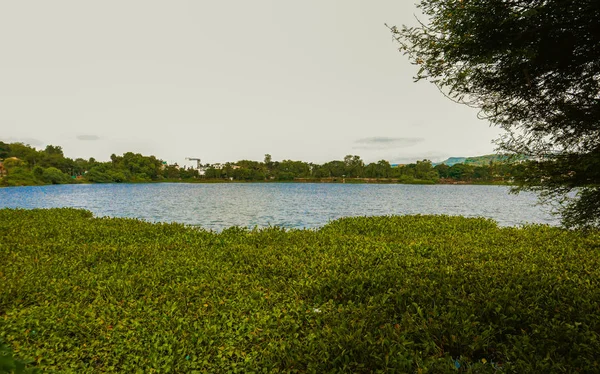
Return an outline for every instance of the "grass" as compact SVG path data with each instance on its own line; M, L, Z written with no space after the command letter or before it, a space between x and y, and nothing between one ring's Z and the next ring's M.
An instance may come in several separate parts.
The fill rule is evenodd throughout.
M32 363L28 367L63 372L231 372L368 373L372 372L441 373L507 373L598 372L600 345L600 232L582 233L544 226L500 229L492 220L442 216L365 217L339 219L318 230L284 230L277 227L252 231L233 227L218 234L174 224L153 224L131 219L93 218L90 212L72 209L30 210L0 210L0 339L5 341L19 360Z

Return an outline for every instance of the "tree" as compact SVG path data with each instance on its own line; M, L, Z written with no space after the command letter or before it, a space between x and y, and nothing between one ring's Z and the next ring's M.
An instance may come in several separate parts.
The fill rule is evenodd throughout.
M70 173L74 166L73 160L64 157L62 147L59 146L47 145L44 151L40 152L41 159L38 164L43 167L48 168L52 167L58 169L64 173Z
M109 173L108 167L105 165L99 164L101 165L92 166L85 176L88 181L96 183L109 183L114 182L113 178ZM89 163L92 164L92 162Z
M364 175L369 178L387 178L389 175L391 170L391 166L387 160L381 160L376 163L371 163L365 167L364 171Z
M61 146L59 146L47 145L44 151L46 154L51 155L58 155L62 157L64 156L63 151Z
M528 171L514 177L519 186L514 191L527 190L539 191L543 201L558 201L565 226L600 226L600 180L597 172L600 168L600 24L600 0L420 0L418 6L430 21L415 27L390 28L401 49L419 69L414 80L430 80L450 99L480 109L480 116L507 131L498 141L499 150L515 155L525 155L535 160L525 164ZM576 197L568 197L574 191L578 192Z
M319 178L334 177L342 177L346 172L346 165L343 161L339 161L335 160L337 161L332 161L328 162L317 168L315 176Z
M462 163L457 163L452 166L448 169L447 174L451 179L465 181L469 180L473 177L474 173L474 167L470 165Z
M7 158L10 153L10 145L1 141L0 142L0 160Z
M448 171L450 167L448 165L444 164L439 164L435 166L434 169L438 174L439 178L448 178Z
M69 176L58 169L54 167L50 167L43 170L42 179L44 182L54 184L61 184L69 182Z
M205 177L211 179L221 178L222 176L222 171L221 169L217 169L213 167L209 167L205 172Z
M32 171L33 174L35 178L39 180L43 180L44 170L45 169L39 166L35 166Z
M21 143L10 143L9 148L8 157L16 157L27 162L28 166L32 169L41 158L40 152L39 152L34 148L28 145Z
M346 176L351 177L359 177L362 175L364 167L364 163L358 155L347 155L344 159L344 163L346 167L345 170Z
M478 166L474 168L473 173L473 178L486 181L490 179L490 167L485 165L483 166Z
M278 168L279 172L278 175L278 179L282 179L282 175L285 175L283 179L285 180L291 180L295 177L302 178L306 178L311 176L311 168L309 164L305 162L299 161L288 160L284 160L279 163ZM293 176L290 179L289 175Z
M79 175L81 175L85 173L89 168L89 164L87 160L80 158L78 158L74 160L73 165L73 170L74 174Z
M174 165L168 165L162 170L162 174L164 178L172 179L176 179L180 178L180 171L178 167Z
M415 178L423 180L430 180L434 181L438 179L438 175L433 168L430 160L424 160L420 161L417 161L415 167Z

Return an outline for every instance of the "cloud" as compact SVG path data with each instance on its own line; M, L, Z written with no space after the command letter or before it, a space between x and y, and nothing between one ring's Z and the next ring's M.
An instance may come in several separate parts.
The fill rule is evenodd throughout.
M95 141L100 139L101 138L95 135L79 135L76 137L78 140L85 141Z
M46 144L42 141L34 138L22 137L24 138L18 137L3 137L5 138L0 138L0 140L1 140L7 143L20 143L27 144L31 146L36 147L44 146Z
M401 137L397 138L389 137L371 137L369 138L363 138L359 139L354 142L356 145L352 149L375 150L380 150L402 148L410 147L420 143L424 141L424 138L408 137Z

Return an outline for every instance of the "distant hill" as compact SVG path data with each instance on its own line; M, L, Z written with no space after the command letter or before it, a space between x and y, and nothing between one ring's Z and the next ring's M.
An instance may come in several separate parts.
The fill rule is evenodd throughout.
M433 167L434 166L441 164L445 164L449 166L452 166L456 164L463 163L465 162L467 158L465 157L451 157L441 162L435 163L433 163Z
M462 163L466 164L475 165L489 165L490 162L498 163L499 162L505 162L509 160L509 156L503 155L492 154L488 155L479 156L471 157L451 157L441 162L433 163L433 165L445 164L451 166ZM522 156L518 159L526 159L526 156Z

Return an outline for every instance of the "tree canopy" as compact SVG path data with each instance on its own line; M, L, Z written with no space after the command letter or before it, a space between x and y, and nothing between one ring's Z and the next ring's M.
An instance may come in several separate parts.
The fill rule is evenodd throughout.
M499 149L504 152L533 157L538 161L528 163L528 171L517 178L518 190L536 190L543 199L560 202L559 209L567 226L600 226L600 76L600 0L420 0L418 6L428 19L416 27L390 27L401 49L418 68L415 80L425 79L434 83L449 99L480 109L480 116L507 131L498 141Z
M523 164L506 162L492 155L467 158L461 158L465 163L455 163L451 165L439 164L435 166L428 160L420 160L413 163L392 166L388 161L384 160L367 164L357 155L347 155L341 160L335 160L322 164L318 164L295 160L274 161L270 155L266 153L264 162L248 160L242 160L220 164L205 164L203 168L204 174L200 174L200 170L189 167L181 167L176 164L168 164L154 156L147 156L137 153L127 152L122 155L111 154L110 161L100 162L91 157L87 160L80 158L74 160L64 156L61 146L48 146L42 151L22 143L13 143L9 144L0 142L0 149L5 157L3 164L3 172L0 176L0 186L15 186L72 183L111 183L177 181L287 181L374 182L431 184L436 183L454 183L501 184L510 183L522 172Z

